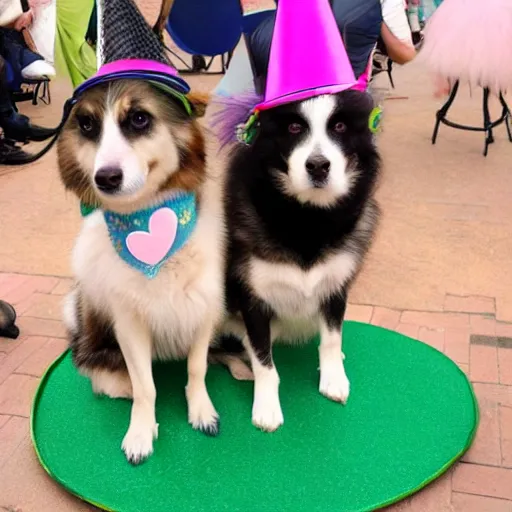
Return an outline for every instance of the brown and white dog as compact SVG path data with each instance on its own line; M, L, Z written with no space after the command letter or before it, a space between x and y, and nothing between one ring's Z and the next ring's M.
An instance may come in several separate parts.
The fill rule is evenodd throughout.
M221 179L206 169L205 142L197 120L187 115L182 107L150 84L135 80L121 80L87 90L74 107L59 139L58 158L60 173L64 185L84 203L99 208L85 218L73 252L72 265L77 284L67 298L64 310L74 362L80 371L91 379L94 392L116 398L133 398L130 426L121 445L129 462L139 463L151 454L158 427L155 414L156 392L152 374L152 359L164 360L188 357L188 381L186 389L189 421L193 427L213 436L218 433L218 416L205 387L208 347L223 314L224 244ZM123 261L112 244L103 211L128 214L157 204L178 191L195 192L197 200L197 224L187 243L167 260L154 278L150 279ZM205 106L203 99L189 97L197 110Z

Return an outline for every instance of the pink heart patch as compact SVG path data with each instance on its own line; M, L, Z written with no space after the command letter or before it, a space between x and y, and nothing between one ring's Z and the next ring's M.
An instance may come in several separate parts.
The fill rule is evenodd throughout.
M129 251L136 259L149 265L154 265L160 262L166 255L171 248L175 240L176 236L178 220L174 211L168 208L161 208L152 214L149 221L149 232L136 231L129 234L126 239L126 244Z

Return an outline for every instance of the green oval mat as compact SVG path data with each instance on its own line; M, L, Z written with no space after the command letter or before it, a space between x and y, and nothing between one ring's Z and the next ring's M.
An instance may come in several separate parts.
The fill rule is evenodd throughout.
M221 418L221 433L216 439L192 430L187 423L184 389L186 378L185 362L155 365L159 435L153 456L142 465L133 468L125 459L120 446L130 418L130 402L93 396L89 380L76 373L68 353L56 361L42 380L32 411L32 435L41 463L52 477L72 493L102 508L122 512L184 512L221 511L265 512L288 511L292 512L369 511L394 502L416 491L441 474L465 452L473 439L478 419L477 407L471 386L463 372L449 359L429 346L387 330L364 324L345 322L344 345L346 370L351 382L351 395L345 408L319 395L316 343L297 347L275 346L275 361L281 377L280 396L285 419L284 427L272 434L262 433L251 425L252 382L235 381L224 367L211 366L208 377L208 389Z

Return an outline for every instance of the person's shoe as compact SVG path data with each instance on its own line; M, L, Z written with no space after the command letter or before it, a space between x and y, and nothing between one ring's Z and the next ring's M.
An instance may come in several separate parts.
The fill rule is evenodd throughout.
M28 136L29 140L37 142L44 141L52 137L56 132L56 128L49 128L43 127L29 123L29 132Z
M46 140L55 134L56 130L42 127L31 124L29 118L14 111L14 110L10 113L0 117L0 126L3 130L5 137L20 142L36 141L37 142Z
M31 156L20 148L13 142L4 139L0 139L0 165L16 165L23 164L28 162Z
M18 327L15 325L16 317L16 312L12 305L4 301L0 300L0 337L5 337L15 339L19 336L20 332Z

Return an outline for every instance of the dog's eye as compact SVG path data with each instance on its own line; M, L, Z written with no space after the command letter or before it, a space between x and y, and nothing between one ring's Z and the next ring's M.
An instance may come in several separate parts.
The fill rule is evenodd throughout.
M337 133L341 133L345 132L346 128L346 125L342 122L337 122L334 126L334 131Z
M296 135L301 133L303 129L302 125L298 123L291 123L290 125L289 123L288 130L290 134Z
M130 123L133 128L137 131L144 131L149 127L150 123L150 116L144 112L139 111L133 112L130 116Z
M86 115L82 115L77 118L80 129L83 135L87 137L93 136L97 129L97 124L93 117Z

